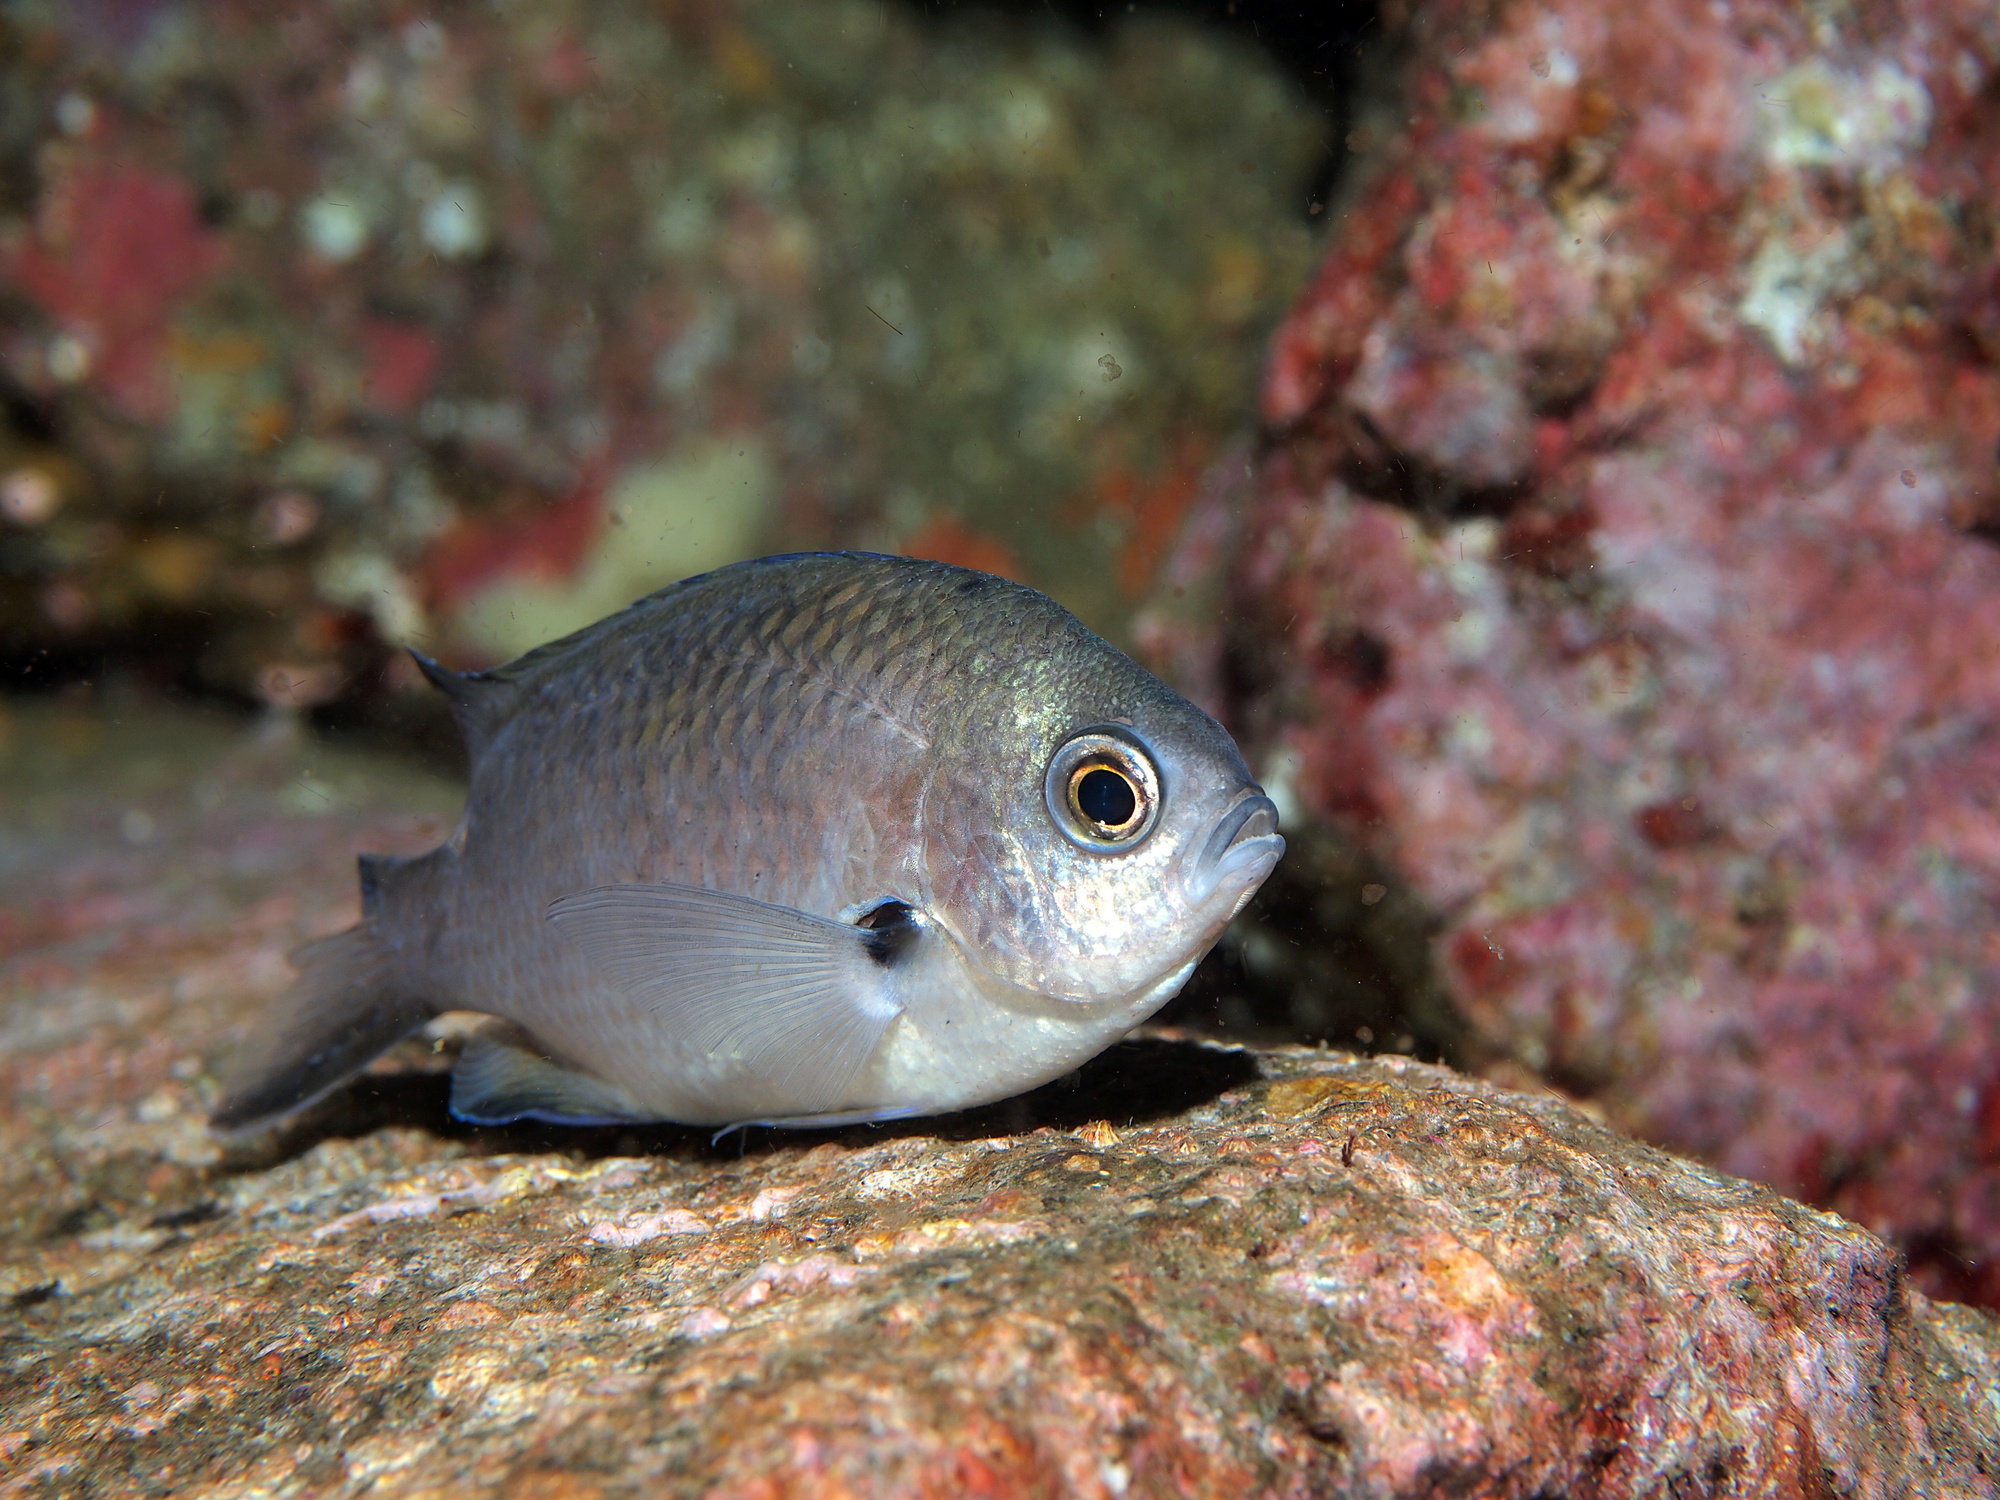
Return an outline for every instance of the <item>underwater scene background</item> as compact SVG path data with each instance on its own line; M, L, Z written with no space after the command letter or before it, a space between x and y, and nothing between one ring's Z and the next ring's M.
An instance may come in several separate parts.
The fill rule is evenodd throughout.
M829 1188L812 1238L784 1205L816 1201L812 1140L757 1144L735 1194L703 1207L701 1139L467 1131L442 1113L449 1022L297 1134L231 1147L206 1131L218 1056L285 980L287 950L353 919L352 853L427 849L456 818L462 762L444 706L402 649L491 666L683 576L764 552L855 547L966 563L1044 589L1226 723L1282 812L1289 857L1160 1021L1176 1034L1325 1048L1387 1089L1513 1089L1853 1221L1890 1248L1790 1204L1742 1234L1788 1270L1714 1272L1737 1318L1826 1320L1926 1299L2000 1309L2000 13L1982 0L1816 5L1777 0L1394 0L1341 7L952 7L730 0L454 4L15 1L0 16L0 1156L21 1418L0 1439L6 1493L295 1493L421 1493L411 1431L456 1406L454 1474L505 1493L610 1494L698 1471L724 1493L910 1493L1280 1493L1426 1493L1441 1473L1497 1474L1528 1398L1480 1385L1485 1449L1412 1394L1437 1372L1382 1373L1383 1402L1416 1401L1400 1459L1351 1381L1338 1402L1263 1351L1253 1448L1187 1431L1135 1457L1139 1415L1072 1432L1051 1412L942 1447L893 1482L824 1436L864 1407L758 1409L786 1442L788 1490L662 1446L655 1469L588 1472L588 1421L549 1437L551 1375L583 1413L591 1376L547 1353L538 1387L479 1330L524 1316L493 1285L546 1287L534 1317L695 1274L642 1260L739 1235L708 1290L658 1316L658 1348L704 1348L777 1295L848 1297L882 1266L1047 1240L1106 1152L1124 1198L1166 1201L1125 1118L1208 1098L1222 1114L1186 1150L1232 1160L1245 1081L1174 1055L1112 1069L1113 1105L984 1121L1075 1134L1040 1186L993 1179L844 1260L859 1215L929 1202L909 1140ZM1518 1458L1519 1493L1810 1493L1823 1472L1887 1494L1904 1473L1990 1487L1991 1435L1935 1440L1924 1464L1823 1424L1835 1380L1760 1407L1749 1356L1622 1412L1577 1440L1572 1470ZM207 1244L242 1268L242 1308L296 1275L353 1327L276 1314L178 1384L114 1341L118 1317L155 1319ZM375 1264L353 1238L519 1203L518 1245L396 1250L474 1311L421 1360L389 1308L351 1312ZM1385 1342L1556 1337L1553 1303L1525 1312L1440 1250L1299 1296L1360 1326L1378 1275L1450 1284L1450 1308ZM1789 1480L1768 1451L1701 1468L1702 1399L1743 1410L1745 1432L1810 1432ZM1934 1335L1989 1428L1999 1336L1982 1313L1952 1308ZM1239 1216L1216 1265L1290 1242L1243 1205L1271 1168L1196 1195ZM1732 1243L1734 1231L1599 1257L1648 1287ZM1647 1338L1606 1312L1584 1391ZM179 1412L243 1413L213 1452L169 1432ZM1212 1400L1126 1371L1132 1413ZM1015 1490L1117 1433L1122 1457ZM1469 1185L1449 1224L1535 1190ZM1643 1427L1695 1446L1620 1469ZM1893 1412L1916 1373L1838 1400ZM1095 1353L1064 1348L1061 1378L1092 1389ZM566 1185L623 1196L584 1223ZM1060 1323L1056 1275L1018 1297ZM884 1304L944 1295L912 1269ZM1325 1074L1273 1085L1326 1108Z

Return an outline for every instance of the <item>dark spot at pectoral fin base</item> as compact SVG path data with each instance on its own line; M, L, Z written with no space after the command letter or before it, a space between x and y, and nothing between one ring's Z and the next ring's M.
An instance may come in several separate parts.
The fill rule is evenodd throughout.
M708 1058L734 1059L745 1083L776 1087L804 1115L821 1115L849 1105L848 1090L902 1007L893 992L894 971L922 934L914 913L900 903L882 927L864 928L731 893L671 884L603 886L557 900L548 914L561 933L583 951L597 973L659 1018L677 1041Z
M468 1040L453 1070L449 1109L456 1118L472 1124L499 1125L523 1119L563 1125L592 1125L637 1122L655 1118L605 1082L568 1068L522 1044L498 1036L478 1034Z
M872 960L885 968L895 966L906 959L922 934L922 926L912 907L900 900L890 899L880 903L858 919L856 926L862 930L864 950Z

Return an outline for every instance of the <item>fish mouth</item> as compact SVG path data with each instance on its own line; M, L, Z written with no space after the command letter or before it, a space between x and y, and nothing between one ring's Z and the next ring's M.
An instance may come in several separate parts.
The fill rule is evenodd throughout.
M1183 882L1190 903L1201 907L1225 889L1235 898L1238 906L1260 885L1286 849L1285 840L1278 833L1278 812L1271 799L1254 789L1234 803L1218 821L1185 871Z

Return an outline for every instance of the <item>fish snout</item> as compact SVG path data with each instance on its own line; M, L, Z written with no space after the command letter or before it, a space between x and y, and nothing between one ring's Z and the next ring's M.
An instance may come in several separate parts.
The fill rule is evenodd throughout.
M1253 786L1224 812L1191 859L1184 862L1182 882L1189 904L1204 907L1220 895L1227 895L1234 911L1263 882L1284 852L1286 842L1278 832L1278 811L1272 800Z

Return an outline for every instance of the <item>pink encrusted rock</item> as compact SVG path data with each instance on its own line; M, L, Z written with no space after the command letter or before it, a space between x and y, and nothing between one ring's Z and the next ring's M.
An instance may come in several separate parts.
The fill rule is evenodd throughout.
M1251 1052L1156 1036L1124 1044L1071 1082L980 1114L873 1129L725 1141L681 1130L471 1130L448 1121L440 1059L417 1044L283 1132L229 1146L203 1130L212 1059L282 983L282 943L352 916L351 849L416 845L444 790L386 766L125 707L113 726L69 710L21 709L0 736L0 1147L0 1495L346 1497L1053 1497L1793 1496L2000 1495L2000 1322L1912 1288L1894 1249L1855 1225L1623 1137L1548 1093L1517 1093L1416 1062L1295 1049Z
M1320 275L1275 341L1263 402L1276 436L1237 548L1230 590L1250 679L1235 708L1304 806L1359 837L1440 914L1439 958L1478 1055L1596 1097L1621 1125L1858 1218L1906 1246L1923 1286L2000 1306L2000 551L2000 262L1990 218L2000 167L2000 18L1985 0L1866 7L1842 20L1773 0L1617 6L1574 0L1496 9L1441 0L1410 11L1403 123L1365 166Z
M159 421L174 405L163 363L176 316L228 261L226 242L201 224L192 190L182 179L125 162L55 157L31 237L0 247L0 275L47 312L67 340L72 371L57 370L75 380L95 372L109 401L123 417Z

